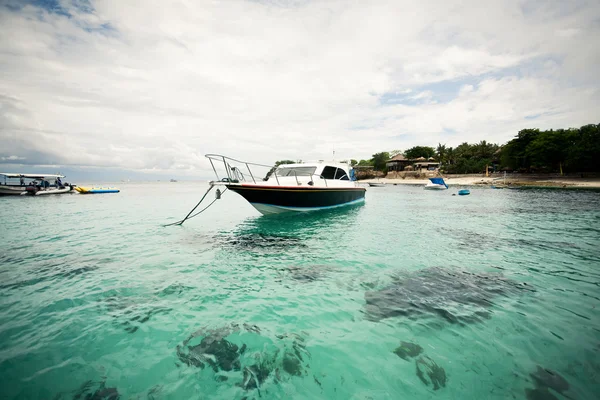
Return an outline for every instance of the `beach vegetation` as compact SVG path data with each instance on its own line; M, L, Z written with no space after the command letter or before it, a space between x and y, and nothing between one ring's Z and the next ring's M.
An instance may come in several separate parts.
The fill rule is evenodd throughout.
M387 161L391 158L389 152L379 152L381 153L376 153L372 155L371 164L374 168L374 170L379 171L383 171L385 172L387 168L386 165Z
M600 172L600 124L590 124L577 128L539 131L539 129L525 129L520 131L516 137L503 146L501 154L501 163L504 168L524 172Z
M578 128L541 130L535 128L521 129L514 138L502 146L485 140L472 144L465 142L455 147L450 147L439 142L436 148L425 146L415 146L403 152L397 151L375 153L370 160L360 160L358 166L373 166L376 171L385 171L385 162L399 154L403 154L407 160L428 159L433 158L440 163L440 169L446 173L463 174L505 171L562 173L567 172L600 172L600 124L589 124Z
M423 158L428 159L433 157L437 154L433 147L425 146L415 146L405 151L404 154L407 159L412 159Z

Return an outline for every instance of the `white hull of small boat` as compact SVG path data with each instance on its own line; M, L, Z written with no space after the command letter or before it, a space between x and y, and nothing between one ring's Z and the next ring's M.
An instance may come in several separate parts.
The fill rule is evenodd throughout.
M72 189L70 187L66 187L62 189L55 189L45 190L41 190L35 193L36 196L43 195L59 194L71 192Z
M429 190L447 190L448 188L443 178L439 177L434 177L436 178L429 178L430 183L429 181L427 184L424 188L424 189Z
M385 183L374 183L370 182L368 183L370 187L384 187L385 185Z
M20 194L22 195L36 195L34 196L47 195L60 194L67 193L72 191L71 187L64 187L66 188L58 189L53 189L39 190L34 192L32 191L25 191Z
M26 187L24 186L16 186L0 185L0 195L19 195L23 192L25 191Z
M447 190L447 186L446 188L444 185L432 184L430 181L424 188L424 189L429 190Z

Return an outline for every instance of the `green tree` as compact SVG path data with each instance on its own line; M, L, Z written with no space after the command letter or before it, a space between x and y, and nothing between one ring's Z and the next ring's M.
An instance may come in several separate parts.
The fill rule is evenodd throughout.
M448 159L448 152L445 144L443 145L439 143L436 149L436 153L437 159L441 164L447 164L448 162L447 157Z
M569 154L569 150L573 147L576 142L579 131L575 129L562 130L552 130L540 132L528 145L526 149L526 154L531 163L528 168L533 167L548 171L563 171L563 166Z
M445 153L446 163L444 168L446 172L455 173L480 173L486 171L486 166L490 165L499 147L498 145L489 143L482 141L476 144L470 144L465 142L454 148L445 148L439 144L438 148L439 152Z
M390 158L390 154L387 152L379 152L381 153L376 153L372 155L371 163L374 167L374 170L381 171L386 171L386 166L387 160L388 162Z
M350 161L350 165L353 167L357 165L358 163L358 161L354 159L351 159Z
M389 152L390 157L392 158L400 154L403 154L401 150L391 150L393 151Z
M455 151L453 147L450 147L446 149L446 163L447 165L451 165L455 164L456 158L456 156Z
M433 147L423 146L415 146L405 151L405 157L408 159L416 159L420 157L428 158L433 157L435 156L436 152L434 148Z
M568 151L567 162L566 162L570 170L582 172L600 171L600 124L591 124L583 126L577 130L574 143Z
M506 167L517 170L520 169L528 169L530 166L530 159L527 153L527 147L540 133L539 129L524 129L519 132L515 138L510 141L503 147L501 156L502 164Z
M358 164L356 165L361 166L373 166L372 162L370 161L372 160L360 160Z

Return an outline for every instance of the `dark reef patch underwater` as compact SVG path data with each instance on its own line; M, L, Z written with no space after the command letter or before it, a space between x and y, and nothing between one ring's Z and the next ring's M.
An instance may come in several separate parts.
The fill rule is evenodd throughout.
M568 391L570 386L566 379L554 371L537 366L537 370L529 375L533 380L535 387L534 389L526 389L525 391L527 400L550 400L559 399L551 392L553 391L565 398L571 399L565 392Z
M369 291L365 293L366 306L365 311L367 318L372 321L379 321L383 319L402 316L412 319L425 318L431 316L439 317L453 324L463 324L480 322L491 317L491 308L496 297L506 297L533 290L529 285L513 281L494 273L478 273L457 269L432 267L414 272L401 272L392 277L394 282L380 290Z
M432 386L434 391L446 386L447 378L446 371L427 355L424 355L415 360L416 375L423 384L427 386ZM402 341L400 346L394 350L394 353L404 360L409 361L413 358L418 357L424 350L419 344Z
M82 384L78 389L71 393L59 393L52 399L55 400L119 400L121 397L117 389L112 387L106 387L105 382L106 381L96 382L89 380Z
M177 358L185 365L202 369L208 366L212 369L216 381L224 383L228 382L247 391L256 390L260 396L261 388L269 383L276 384L285 380L292 376L305 376L310 367L308 363L311 357L305 345L305 336L293 333L281 335L276 335L273 339L263 335L260 328L255 325L244 324L240 325L235 323L215 329L200 329L189 336L182 344L177 346Z

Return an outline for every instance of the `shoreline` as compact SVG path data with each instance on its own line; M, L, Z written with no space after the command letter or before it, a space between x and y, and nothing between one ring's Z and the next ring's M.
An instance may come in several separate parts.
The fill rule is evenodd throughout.
M453 177L451 175L447 175L443 177L448 186L481 186L488 187L492 186L531 187L562 188L581 188L600 189L600 178L550 177L546 178L532 177L530 178L521 176L517 177L507 177L505 186L502 177L482 177L482 175ZM360 183L383 183L393 185L426 185L429 181L428 179L400 178L375 178L357 181Z

